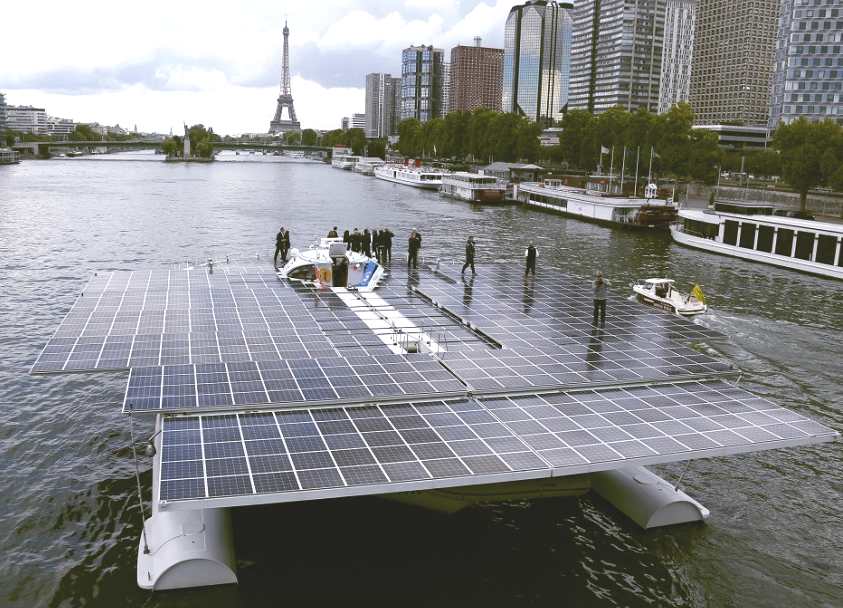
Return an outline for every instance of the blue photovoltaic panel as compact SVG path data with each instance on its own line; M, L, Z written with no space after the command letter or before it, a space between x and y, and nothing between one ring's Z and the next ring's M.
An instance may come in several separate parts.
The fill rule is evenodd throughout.
M465 393L465 386L435 359L425 355L384 355L380 356L341 357L280 361L271 361L136 368L131 371L124 401L124 411L139 412L182 411L218 409L241 409L264 404L290 404L310 402L356 402L385 401L424 395L456 395Z
M164 417L161 437L159 495L162 507L198 508L207 505L228 506L487 483L592 472L634 463L648 464L714 456L831 440L837 434L832 430L722 381L667 384L623 389L581 391L480 400L469 399L207 415Z

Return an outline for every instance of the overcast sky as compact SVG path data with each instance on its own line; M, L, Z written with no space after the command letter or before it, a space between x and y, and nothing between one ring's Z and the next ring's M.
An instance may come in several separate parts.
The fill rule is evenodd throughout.
M382 71L400 75L400 50L412 44L432 44L447 51L458 43L471 44L474 36L483 36L484 45L502 47L504 23L513 0L326 0L317 1L222 0L145 0L131 3L118 0L43 0L34 4L19 1L2 3L4 60L0 61L0 87L8 104L45 106L48 114L85 122L95 121L160 132L180 130L182 122L212 125L218 133L265 132L273 115L279 86L283 22L286 15L290 29L292 91L298 118L304 128L338 128L342 116L364 111L364 74Z

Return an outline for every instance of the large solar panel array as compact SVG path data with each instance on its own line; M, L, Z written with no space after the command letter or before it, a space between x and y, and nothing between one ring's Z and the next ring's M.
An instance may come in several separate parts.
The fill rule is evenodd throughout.
M486 399L464 399L365 406L294 409L214 415L166 416L162 421L159 499L164 507L190 508L300 500L359 494L369 494L567 475L609 469L630 463L647 464L751 451L828 440L835 435L834 431L722 381L713 381Z
M217 364L132 368L124 401L124 412L189 411L199 409L238 409L264 404L291 404L303 402L361 402L403 399L426 396L464 394L465 386L436 360L424 355L391 355L265 361Z

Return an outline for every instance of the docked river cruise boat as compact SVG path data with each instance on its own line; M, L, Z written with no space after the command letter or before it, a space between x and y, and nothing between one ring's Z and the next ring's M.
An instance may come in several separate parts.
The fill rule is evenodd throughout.
M500 182L493 176L464 172L457 172L442 176L442 183L440 191L443 195L460 200L476 203L499 203L505 201L506 187L504 183Z
M376 157L361 157L359 161L353 167L352 171L360 174L370 176L374 175L374 169L385 164L383 159Z
M443 172L438 170L420 168L409 166L393 164L386 164L374 169L374 176L383 180L423 189L438 190L442 183Z
M360 156L346 155L339 156L335 156L332 160L332 167L345 170L352 170L356 164L360 161L361 157Z
M18 152L8 148L0 148L0 165L11 164L16 164L20 162L19 159L20 158Z
M670 200L656 198L656 186L652 183L645 188L645 197L637 198L606 192L600 189L603 184L589 183L585 189L567 186L559 179L546 179L541 183L522 183L514 185L514 195L517 200L527 205L561 213L590 221L637 228L658 229L667 229L676 217L676 209Z
M700 249L838 279L843 279L843 255L841 243L843 236L843 224L839 224L774 215L773 206L755 203L745 203L729 201L718 201L713 210L682 210L679 214L679 221L671 227L672 238L678 243Z

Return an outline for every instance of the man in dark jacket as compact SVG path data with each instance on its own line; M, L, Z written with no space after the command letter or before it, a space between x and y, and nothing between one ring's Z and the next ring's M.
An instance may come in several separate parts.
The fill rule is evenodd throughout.
M361 251L361 246L362 236L359 231L358 228L354 228L350 236L351 246L352 251L357 252Z
M285 265L287 261L287 254L289 250L290 246L290 235L289 230L285 229L281 229L283 230L283 246L281 252L282 258Z
M421 246L421 239L414 229L408 240L408 267L412 266L412 268L418 268L418 252Z
M382 241L384 249L384 261L391 262L392 239L394 235L389 229L385 229L381 231L382 237Z
M336 225L328 232L327 237L330 238L338 238L338 234Z
M349 230L346 229L343 234L343 242L346 244L347 250L351 250L351 239Z
M274 265L277 269L278 265L277 261L279 255L284 249L284 235L285 231L283 225L279 230L276 236L276 246L274 256Z
M364 228L362 236L362 251L367 257L371 257L371 234L368 228Z
M378 263L382 263L381 256L381 232L377 229L373 229L372 234L372 246L376 258Z
M461 274L464 274L465 270L470 267L473 275L476 274L474 265L475 253L475 245L473 236L469 236L465 248L465 262L462 268Z
M533 276L535 276L536 266L537 253L537 249L531 241L525 252L526 264L525 277L529 275L532 271Z

